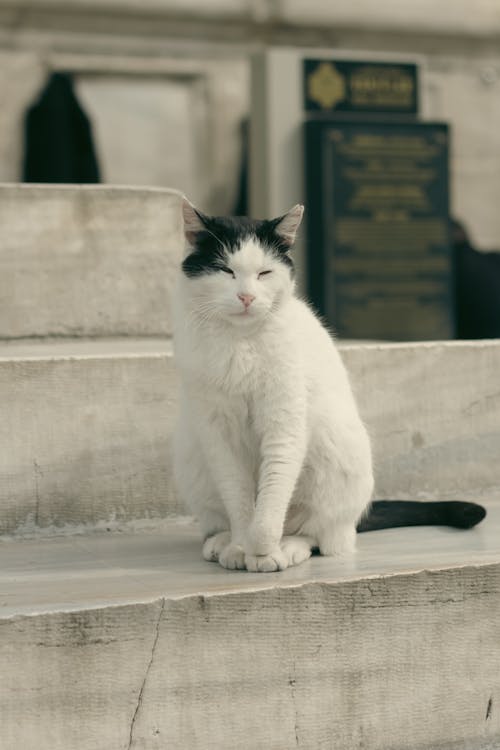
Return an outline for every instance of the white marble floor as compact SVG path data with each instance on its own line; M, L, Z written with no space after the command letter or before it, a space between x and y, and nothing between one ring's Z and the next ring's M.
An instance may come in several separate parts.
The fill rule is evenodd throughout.
M341 560L316 556L299 566L280 573L266 574L250 574L244 571L226 571L217 564L205 562L201 556L201 548L195 524L161 521L155 531L101 533L40 539L0 541L0 617L58 610L69 610L153 600L162 596L174 598L196 594L227 593L284 586L298 586L315 581L320 583L401 574L454 567L500 564L500 504L491 503L485 520L475 529L468 531L429 527L387 530L358 535L358 552L353 559Z

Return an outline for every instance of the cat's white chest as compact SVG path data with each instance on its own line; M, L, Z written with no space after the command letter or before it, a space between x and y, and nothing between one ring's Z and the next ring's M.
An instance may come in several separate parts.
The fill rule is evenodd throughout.
M208 386L214 387L228 396L233 395L238 396L242 395L246 397L258 389L263 370L261 353L252 341L243 340L236 342L216 343L206 347L204 352L199 350L199 370Z

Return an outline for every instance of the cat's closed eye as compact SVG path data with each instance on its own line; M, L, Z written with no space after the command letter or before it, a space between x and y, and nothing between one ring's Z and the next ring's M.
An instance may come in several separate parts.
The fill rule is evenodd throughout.
M234 273L230 268L222 266L221 268L220 266L220 270L225 273L230 275L234 278L235 278L235 274Z
M260 278L265 275L272 273L272 271L270 270L264 270L266 271L262 271L258 274L258 278Z

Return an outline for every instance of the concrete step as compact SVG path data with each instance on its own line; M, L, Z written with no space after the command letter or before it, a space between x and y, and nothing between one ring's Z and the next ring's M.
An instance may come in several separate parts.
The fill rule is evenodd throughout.
M167 335L171 332L169 304L174 268L181 256L183 244L179 193L163 189L96 186L4 185L0 190L0 338L60 336L118 336Z
M157 519L183 513L171 487L170 442L175 410L177 384L169 339L146 339L111 339L94 341L14 342L0 344L0 398L4 408L0 425L0 529L3 534L29 534L63 530L81 531L83 527L119 528L126 522L156 523ZM498 460L500 453L500 394L497 383L500 366L500 341L413 344L353 345L341 347L365 420L372 436L376 471L376 497L387 498L500 500Z
M162 517L180 512L172 492L169 463L170 446L176 389L171 342L158 339L102 340L94 341L15 342L0 344L0 397L5 400L5 409L0 426L0 493L4 500L0 513L1 533L67 530L69 524L75 532L90 524L114 529L126 521Z
M500 641L497 634L500 615L500 506L493 504L484 523L468 532L446 529L397 529L360 535L357 558L344 561L316 557L296 568L272 575L232 572L202 560L196 525L166 522L155 532L0 542L0 705L2 750L158 750L188 748L192 750L288 750L292 748L350 750L495 750L500 747Z

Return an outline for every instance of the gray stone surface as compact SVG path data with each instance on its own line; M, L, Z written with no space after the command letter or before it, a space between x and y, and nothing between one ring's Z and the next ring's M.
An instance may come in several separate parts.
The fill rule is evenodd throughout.
M43 83L46 72L45 65L40 55L35 55L32 50L26 50L3 48L0 40L0 95L4 103L0 110L0 183L21 180L24 154L23 129L23 121L27 108L34 100ZM0 7L0 30L2 22Z
M401 528L358 534L356 556L344 559L314 556L305 563L282 572L265 574L230 571L202 560L201 539L197 522L186 518L158 520L153 528L115 533L104 532L31 539L0 539L0 617L80 610L152 601L164 596L172 598L200 595L210 596L224 592L263 590L280 586L300 586L312 583L344 582L398 574L411 574L424 570L438 570L500 563L500 504L489 502L486 519L473 529L466 531L441 527Z
M388 0L375 4L369 0L360 0L356 3L331 3L326 0L310 0L307 5L298 0L282 0L279 5L279 17L295 25L306 24L319 26L326 24L342 27L367 29L424 31L428 33L463 34L470 36L487 37L500 34L500 13L495 0L479 0L475 7L476 13L470 13L470 6L466 3L458 3L454 0L444 0L437 6L430 0L421 0L417 3L401 3L396 0Z
M500 469L498 461L500 454L500 340L485 340L474 342L433 342L414 344L353 345L343 348L344 361L352 375L355 393L373 441L377 498L409 498L477 499L500 496Z
M136 355L123 341L117 344L117 354L104 354L102 341L55 345L66 353L48 357L46 345L26 344L27 358L20 358L20 345L14 345L18 358L0 359L0 392L5 408L0 425L1 464L0 483L3 500L0 521L3 533L18 527L28 530L42 526L104 522L109 524L131 519L163 516L178 510L172 492L169 465L169 446L176 392L175 377L170 357L164 354ZM153 350L159 345L151 342Z
M31 337L35 336L166 335L170 332L170 295L175 268L182 254L183 245L179 194L171 190L130 188L0 185L0 224L3 228L0 238L0 338Z
M159 533L0 543L0 709L2 716L2 750L95 750L188 748L192 750L287 750L291 748L351 750L494 750L500 746L500 687L498 623L500 604L499 508L494 506L483 524L471 532L430 529L394 530L361 535L357 558L349 563L319 557L281 574L250 574L228 571L200 559L200 546L189 526L163 528Z
M91 15L136 15L140 13L145 17L182 19L253 22L265 26L271 23L299 25L304 27L324 26L394 29L401 30L413 27L415 30L447 34L465 34L469 36L489 37L500 34L500 15L495 0L478 0L472 14L467 3L443 0L437 9L430 0L423 0L408 7L394 0L384 0L376 6L369 0L360 0L355 4L343 3L333 4L325 0L312 0L306 5L298 0L196 0L111 0L101 0L98 4L93 0L54 0L50 3L45 0L9 0L3 13L4 23L14 22L17 9L17 17L24 10L25 22L40 20L34 13L47 14L70 9L75 13ZM219 33L223 35L224 28Z
M182 511L173 494L170 466L170 439L175 411L177 381L169 341L160 339L121 341L13 342L0 346L0 396L4 411L0 425L0 495L3 499L0 514L1 533L26 533L68 525L95 524L112 528L137 519L155 520ZM387 498L500 500L500 397L498 383L500 340L471 343L454 342L421 344L352 345L341 347L364 418L371 434L374 452L377 497Z

